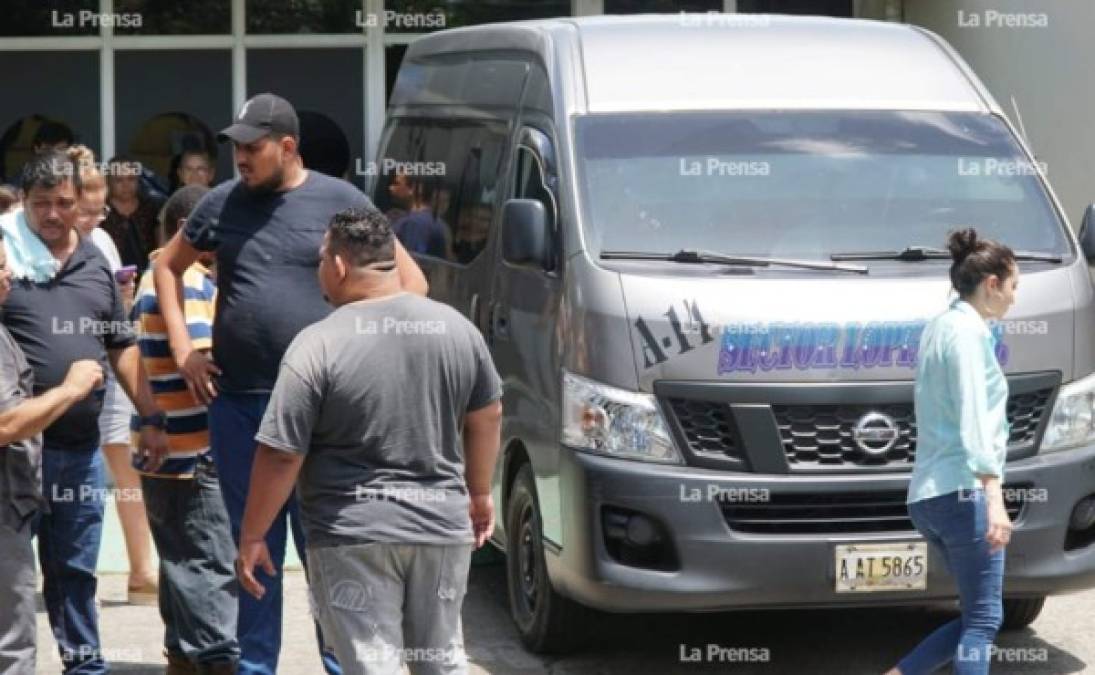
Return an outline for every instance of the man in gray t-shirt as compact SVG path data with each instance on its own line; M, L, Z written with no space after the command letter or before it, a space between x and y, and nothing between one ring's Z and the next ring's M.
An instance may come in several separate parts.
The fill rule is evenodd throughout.
M296 483L306 532L311 587L321 625L346 672L389 672L403 660L416 672L466 672L459 618L472 547L482 545L491 534L495 515L489 489L499 445L501 382L480 332L453 308L403 291L394 260L394 236L385 216L370 208L350 208L336 215L324 240L319 271L321 287L337 310L299 333L287 350L256 439L258 447L241 534L239 572L244 589L260 597L264 590L251 574L258 564L271 571L264 534Z

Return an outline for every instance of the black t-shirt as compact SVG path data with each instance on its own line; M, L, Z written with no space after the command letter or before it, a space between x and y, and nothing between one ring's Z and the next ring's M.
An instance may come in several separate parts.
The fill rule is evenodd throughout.
M105 367L107 363L107 349L123 348L136 343L132 326L126 319L123 302L106 258L89 239L81 238L75 251L52 281L37 284L28 280L13 280L10 295L2 310L2 322L22 349L34 372L35 396L61 383L75 360L94 359ZM92 450L99 446L98 419L102 404L101 397L93 393L72 407L44 431L43 438L45 447L70 450Z
M301 329L329 315L331 308L324 299L317 277L319 249L333 214L351 207L372 207L369 199L351 184L310 170L301 186L284 192L254 193L235 180L220 184L201 199L188 220L183 235L196 249L216 252L218 293L213 335L213 358L223 373L218 379L219 388L230 393L265 393L272 390L280 362L290 342Z

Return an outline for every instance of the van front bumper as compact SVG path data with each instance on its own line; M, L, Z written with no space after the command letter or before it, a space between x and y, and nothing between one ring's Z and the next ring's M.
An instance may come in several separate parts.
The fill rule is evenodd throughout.
M923 541L916 531L860 534L745 534L732 530L717 502L706 495L766 490L773 495L786 491L827 492L880 492L907 489L908 474L803 476L733 473L682 466L666 466L594 456L563 447L560 459L560 495L563 507L562 546L548 545L546 557L550 578L558 591L591 607L618 612L669 611L715 611L736 608L803 607L916 604L956 598L956 589L937 550L929 548L927 590L837 594L835 590L835 544ZM1008 597L1035 597L1095 587L1095 543L1066 552L1065 541L1070 515L1077 502L1095 492L1095 446L1031 457L1007 464L1006 483L1022 484L1042 499L1027 500L1007 550L1004 593ZM663 526L674 551L674 570L664 571L623 563L609 554L605 534L604 507L640 513Z

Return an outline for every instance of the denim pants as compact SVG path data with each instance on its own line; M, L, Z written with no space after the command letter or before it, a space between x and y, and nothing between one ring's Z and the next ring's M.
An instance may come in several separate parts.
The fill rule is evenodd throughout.
M238 589L234 568L236 553L213 459L206 455L199 457L193 479L141 475L142 489L152 535L159 555L159 606L165 629L165 649L196 664L204 664L222 661L238 662L240 651L236 636Z
M987 674L993 654L993 642L1003 618L1002 599L1003 574L1005 558L1003 549L992 553L985 537L988 523L986 494L980 489L970 491L962 490L909 504L909 512L915 526L930 544L941 551L949 572L954 576L959 594L961 617L946 624L932 633L898 664L903 675L916 675L933 672L953 660L955 672L961 675Z
M61 450L45 447L43 451L43 489L50 511L42 515L37 525L39 561L43 578L43 595L51 628L59 649L64 673L103 673L107 671L101 653L96 603L97 580L95 575L99 553L106 493L103 459L99 449L84 451Z
M413 675L462 675L468 672L462 634L461 611L468 581L472 545L408 544L374 542L363 544L313 548L307 552L311 574L310 590L319 620L347 675L397 675L405 662Z
M282 571L289 528L302 563L305 558L305 543L295 493L279 513L266 536L266 543L276 570L276 576L270 577L260 569L255 570L256 577L267 591L260 601L244 591L239 592L238 636L241 653L239 664L239 675L251 674L273 675L276 671L281 642L283 596L282 591ZM233 540L238 545L241 525L256 447L255 436L269 400L269 394L248 394L221 392L211 403L208 409L212 454L219 475L222 493L230 520ZM326 649L317 624L316 629L324 667L328 673L341 675L341 671L332 651Z

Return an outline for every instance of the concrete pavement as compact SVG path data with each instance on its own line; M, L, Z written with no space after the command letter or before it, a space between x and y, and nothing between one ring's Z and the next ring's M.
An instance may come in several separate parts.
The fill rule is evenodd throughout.
M504 565L473 566L463 613L467 649L473 674L518 675L545 673L556 675L672 675L678 673L739 673L837 675L884 672L920 639L954 615L951 607L846 610L776 611L691 615L597 615L590 628L590 645L578 654L542 657L524 651L508 615ZM1039 619L1029 629L1000 635L993 675L1095 673L1095 589L1079 594L1051 598ZM105 653L115 672L141 674L163 673L162 625L156 608L125 605L126 567L123 542L113 506L108 504L100 569L101 628ZM304 578L294 554L288 562L280 673L287 675L321 675ZM59 658L39 600L39 673L60 673Z
M538 657L524 652L508 617L503 565L474 567L464 611L466 641L473 674L524 675L536 673L573 674L671 675L678 673L799 673L845 675L882 672L926 634L953 615L950 608L742 612L737 614L601 616L590 626L591 646L581 653L562 657ZM1031 629L1001 635L994 674L1029 673L1043 675L1095 672L1095 590L1052 599ZM115 574L101 577L101 622L105 651L117 673L163 673L161 650L162 626L155 608L124 605L125 575ZM299 571L286 574L286 606L280 674L293 675L320 674L303 576ZM39 673L59 673L59 664L43 611L39 613ZM767 655L766 660L749 662L749 658Z

